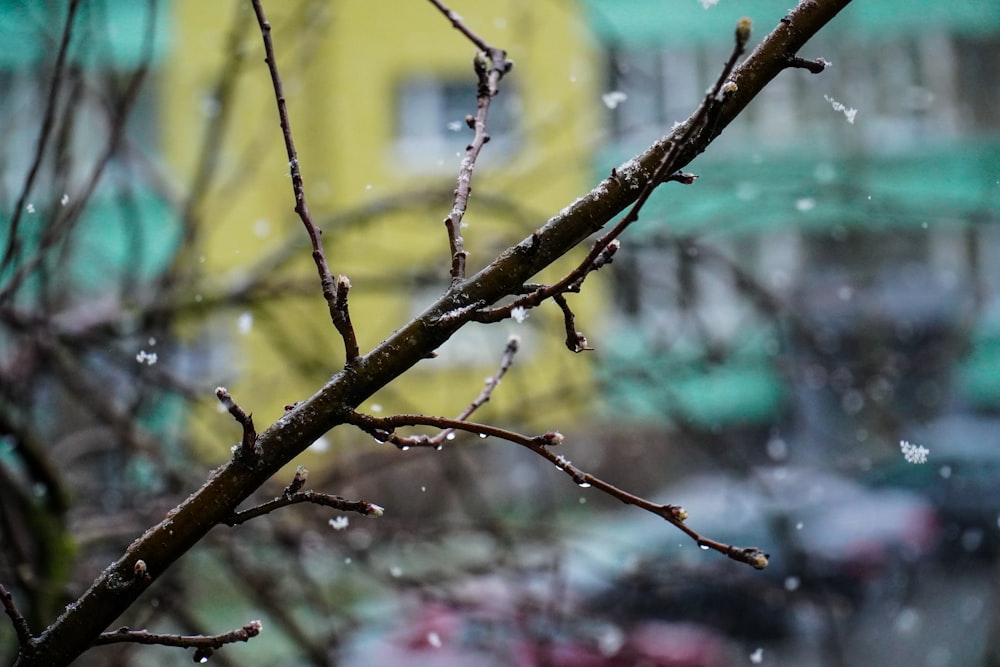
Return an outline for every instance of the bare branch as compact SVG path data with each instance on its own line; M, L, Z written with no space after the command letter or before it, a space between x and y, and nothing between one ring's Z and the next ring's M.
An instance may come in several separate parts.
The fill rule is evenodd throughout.
M575 323L575 316L568 304L563 294L555 294L552 298L562 311L564 318L564 326L566 333L565 345L571 351L575 353L586 351L591 351L595 349L589 346L586 338L582 332L576 330Z
M384 513L384 508L376 504L363 500L351 501L342 497L318 492L310 490L302 492L294 492L290 494L286 490L284 494L271 500L246 510L237 512L222 521L226 525L235 526L287 506L306 502L327 507L346 512L355 512L370 517L381 517Z
M299 402L260 435L261 459L253 469L229 462L214 471L203 486L168 513L167 517L135 540L120 558L108 566L95 580L85 593L45 630L44 641L20 652L18 666L68 664L90 647L102 631L136 601L142 589L121 584L133 578L136 559L145 560L154 578L188 551L266 481L322 435L341 424L363 421L352 410L443 345L463 322L461 317L449 318L447 314L488 306L517 293L535 276L598 231L634 202L643 186L682 169L714 139L770 81L786 68L786 60L844 8L850 0L812 0L799 3L728 79L733 85L720 103L711 125L692 135L693 122L703 117L700 112L620 168L616 179L607 179L559 212L527 238L498 255L487 267L453 286L422 313L393 332L384 341L333 376L310 397ZM730 548L725 552L752 562L761 553ZM429 425L470 429L462 422L439 420ZM375 420L365 423L379 434L389 436ZM484 426L478 431L487 435L501 434ZM703 544L719 551L727 545Z
M136 643L146 645L159 645L172 647L197 649L194 658L196 662L207 660L214 650L221 649L224 645L239 642L246 642L260 634L262 627L261 621L255 619L242 627L220 635L182 635L156 634L143 630L133 630L127 627L123 627L111 632L102 633L95 641L94 645L105 645L119 643Z
M513 62L506 58L506 51L492 46L470 29L459 16L437 0L430 0L449 20L453 26L469 39L479 50L472 62L478 79L476 116L467 116L466 122L474 132L473 140L467 145L465 155L460 166L453 208L444 222L447 229L452 260L450 273L453 283L465 279L467 253L464 248L464 240L461 234L462 223L471 193L472 174L482 147L491 139L486 130L489 108L492 98L497 95L499 82L513 67Z
M559 432L551 432L538 436L529 436L489 425L426 415L402 414L385 417L375 417L354 412L347 416L346 421L368 432L381 442L389 442L404 451L416 447L430 447L439 448L430 437L420 435L406 437L395 434L395 428L414 426L432 426L496 437L525 447L554 464L559 469L566 473L579 486L586 488L592 487L627 504L632 505L663 518L686 534L700 546L723 554L730 558L750 565L756 569L764 569L768 563L768 554L755 547L742 548L720 542L704 536L686 524L687 512L680 506L668 504L659 504L635 495L582 470L574 465L564 455L552 453L551 447L562 444L565 438Z
M36 179L53 129L60 88L62 84L69 44L71 39L75 18L80 4L79 0L71 0L67 9L67 14L48 94L46 105L42 120L42 124L32 162L11 216L7 244L0 265L0 275L11 265L18 251L19 225Z
M335 281L328 265L322 243L322 231L313 221L307 205L301 169L291 129L283 87L276 61L270 23L266 20L260 0L253 0L252 4L260 28L266 55L265 60L270 73L283 137L289 164L296 212L304 225L312 246L312 256L318 272L324 297L327 303L332 322L344 340L345 350L345 363L351 363L360 356L356 339L347 311L346 289L343 293L343 298L339 298L342 281L349 287L349 283L342 277Z
M233 399L226 388L219 386L216 390L216 395L219 400L241 426L243 431L241 444L235 455L238 459L248 462L260 456L261 452L251 414L246 413Z
M18 644L23 647L31 645L34 640L27 621L21 613L18 608L12 594L0 583L0 602L3 605L5 612L11 620L18 640Z
M655 189L663 182L676 181L686 184L694 183L695 175L679 172L682 152L704 133L713 134L718 118L719 111L728 94L736 89L727 89L730 77L740 56L744 53L750 30L748 19L741 19L737 26L734 48L713 86L709 89L695 114L684 123L680 136L672 140L649 179L645 183L628 213L609 231L596 241L585 259L560 281L552 285L537 289L507 305L479 316L476 321L495 321L509 315L513 309L534 307L546 299L565 292L579 289L587 274L609 261L617 248L612 245L627 228L639 219L639 213ZM567 348L578 352L576 343L571 342L575 337L575 331L567 339ZM622 177L616 171L612 171L612 181Z

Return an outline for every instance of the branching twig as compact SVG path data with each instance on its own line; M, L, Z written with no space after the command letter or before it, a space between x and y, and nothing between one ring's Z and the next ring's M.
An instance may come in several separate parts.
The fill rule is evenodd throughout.
M689 120L678 138L672 142L626 215L609 231L597 240L584 260L558 282L538 289L506 305L479 315L476 321L495 321L509 316L512 310L519 307L530 308L555 295L579 288L587 274L595 269L602 256L609 252L613 253L612 245L629 226L639 219L639 213L655 189L663 182L676 181L686 184L693 183L696 176L679 171L677 163L685 149L689 148L693 141L708 131L712 133L727 95L736 89L727 87L736 85L728 81L740 56L744 53L750 32L750 19L742 19L737 23L734 48L714 84L707 92L699 108ZM575 351L575 346L568 341L566 346ZM618 173L612 172L612 178L618 177Z
M12 594L0 583L0 602L3 606L13 625L19 646L28 646L34 641L27 621L21 613L18 608Z
M360 355L357 339L347 309L347 294L350 284L343 275L334 280L327 262L322 243L322 231L313 221L306 202L303 179L290 125L282 82L277 66L271 34L271 24L266 20L260 0L251 0L263 40L267 65L270 73L289 165L296 211L306 230L312 246L312 256L318 272L324 297L327 303L332 322L344 341L346 364L355 361Z
M203 635L181 635L159 634L150 633L144 630L133 630L127 627L123 627L111 632L107 632L100 634L93 644L98 645L105 645L117 643L135 643L147 645L158 645L183 648L193 648L197 649L194 657L196 662L207 660L211 656L213 651L221 648L225 645L238 642L246 642L260 634L262 627L261 621L254 620L241 627L224 634L207 636Z
M506 346L497 372L487 378L484 387L478 396L458 415L457 420L463 421L469 418L476 410L489 401L492 394L510 367L519 348L520 340L519 336L510 336ZM446 440L454 435L454 429L445 429L430 439L438 447Z
M354 412L347 416L346 421L373 435L379 441L393 444L403 451L413 447L438 447L431 438L424 436L400 436L395 433L395 428L415 426L431 426L462 431L500 438L527 448L546 459L568 475L579 486L586 488L592 487L629 505L633 505L661 517L685 533L701 547L714 550L732 559L748 564L757 569L764 569L768 563L768 554L755 547L738 547L720 542L704 536L686 524L687 513L681 506L654 503L624 490L576 467L563 455L553 453L551 447L563 444L564 438L560 432L549 432L539 436L528 436L490 425L419 414L402 414L385 417L376 417Z
M355 424L381 441L389 442L402 449L407 449L411 446L426 447L441 449L445 441L453 437L456 429L452 427L445 428L433 436L422 435L418 436L401 437L390 434L376 425L370 423L366 423L365 416L356 413L355 417L359 420ZM454 419L455 423L470 424L466 420L479 408L491 399L492 394L510 367L519 348L520 340L519 336L510 336L506 345L498 371L486 379L485 385L480 394ZM482 436L488 436L489 432L475 431Z
M260 456L261 452L251 414L246 413L233 399L225 387L216 387L216 395L219 400L241 426L243 430L241 443L235 457L244 461L250 461Z
M451 256L451 267L450 274L454 284L465 278L467 253L464 248L464 240L461 234L461 227L471 191L472 174L481 149L491 139L485 128L491 99L498 93L499 80L512 69L514 63L506 58L506 51L492 46L465 25L461 18L438 0L429 1L448 18L452 25L470 40L479 50L474 59L474 68L478 78L476 116L467 116L466 122L474 132L473 140L467 145L465 155L460 165L453 208L444 222L448 233Z
M252 469L229 462L217 469L200 488L132 543L126 552L97 576L91 586L46 629L39 641L18 654L18 667L45 667L68 664L88 649L104 629L131 606L142 592L142 587L120 585L131 577L137 558L147 562L151 571L162 572L186 553L266 481L325 432L345 423L364 423L376 433L388 437L395 426L350 411L381 390L446 342L462 323L445 317L472 304L494 304L515 293L535 276L600 229L638 199L639 189L630 186L660 180L684 167L711 142L784 67L789 53L793 55L844 8L851 0L812 0L798 4L727 82L738 89L723 100L710 133L703 129L692 142L691 122L703 117L700 113L624 165L620 179L607 179L566 207L521 242L499 254L492 263L446 292L420 315L405 323L347 369L338 373L259 436L263 449L260 465ZM764 557L759 551L737 549L701 539L702 544L760 567ZM464 423L438 420L428 424L441 428L471 428ZM478 432L499 436L502 432L483 427ZM538 452L547 448L539 442Z
M305 502L323 506L346 512L355 512L370 517L381 517L384 513L384 508L378 505L364 500L351 501L342 497L308 490L303 492L284 493L283 495L249 509L237 512L222 521L226 525L235 526L287 506Z

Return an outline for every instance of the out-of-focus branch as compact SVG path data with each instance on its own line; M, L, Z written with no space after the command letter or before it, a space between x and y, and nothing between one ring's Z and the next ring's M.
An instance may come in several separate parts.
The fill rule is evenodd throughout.
M25 280L41 266L56 245L68 235L80 217L86 205L90 200L108 165L118 150L121 140L125 133L128 116L133 107L148 73L153 51L155 27L155 0L151 0L150 18L146 23L143 44L142 64L131 76L120 101L113 109L114 116L111 120L110 132L105 144L103 152L97 160L82 188L72 196L71 202L59 216L55 216L45 226L34 255L17 263L5 284L0 285L0 303L4 303L19 290ZM34 159L42 160L44 147L40 144ZM20 203L14 213L15 219L20 215L23 207ZM17 243L15 236L9 236L10 243ZM14 234L16 224L12 224L10 233ZM53 96L58 94L57 88L53 88ZM27 185L22 196L27 197Z
M68 49L73 31L74 22L80 4L79 0L71 0L67 8L66 21L62 35L48 94L40 132L30 167L11 217L6 246L0 265L0 276L13 265L19 246L19 225L36 179L53 129L60 90L63 80Z
M346 512L354 512L365 516L378 518L384 514L384 508L379 505L362 500L351 501L342 497L309 490L302 492L283 495L249 509L237 512L222 522L229 526L235 526L269 513L281 508L300 503L310 503L327 507Z
M270 74L289 165L296 212L304 226L311 242L313 259L319 275L323 295L327 303L332 322L343 339L345 347L345 363L349 364L360 356L357 339L347 309L346 294L351 285L345 276L333 277L326 258L322 243L322 231L313 221L306 200L303 178L291 128L282 81L277 65L270 25L265 16L260 0L252 1L262 37L266 56L265 60Z

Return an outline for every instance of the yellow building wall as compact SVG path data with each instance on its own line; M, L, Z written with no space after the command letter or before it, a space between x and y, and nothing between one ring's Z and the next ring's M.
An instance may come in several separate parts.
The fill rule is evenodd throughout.
M264 2L271 24L311 213L324 230L325 247L332 272L347 274L352 281L351 312L363 353L423 308L447 287L450 261L443 220L449 210L460 158L419 168L403 163L396 147L399 85L409 77L424 75L469 81L468 113L475 113L474 48L428 3L405 0L314 2ZM199 223L195 263L204 277L204 289L190 297L204 301L249 279L255 265L302 286L302 296L242 309L217 311L209 327L191 327L187 337L214 351L206 367L206 410L197 415L195 429L211 457L229 456L218 434L235 435L235 426L213 408L211 388L224 383L246 410L253 410L259 429L279 416L283 405L306 397L343 364L343 349L320 293L304 230L294 213L290 179L260 37L249 3L175 1L174 49L163 78L163 144L181 188L189 188L200 150L208 140L202 128L222 111L210 95L235 46L239 65L216 175L197 213ZM517 65L501 84L501 94L514 90L521 103L516 148L491 160L489 142L473 177L473 191L464 231L471 275L501 249L520 240L591 186L590 156L601 110L598 75L583 21L572 2L499 1L453 3L452 8L487 41L505 48ZM442 349L439 359L425 361L360 409L455 415L481 391L483 379L496 369L509 333L523 339L517 362L478 419L529 430L565 429L594 407L587 356L566 351L561 314L548 303L519 323L466 327ZM582 296L570 296L580 327L596 345L602 277L590 279ZM334 446L368 439L343 428L329 438ZM472 134L465 126L455 137L458 154ZM415 267L427 274L417 284L407 276ZM544 278L552 279L570 267L568 263ZM387 212L363 217L380 206Z

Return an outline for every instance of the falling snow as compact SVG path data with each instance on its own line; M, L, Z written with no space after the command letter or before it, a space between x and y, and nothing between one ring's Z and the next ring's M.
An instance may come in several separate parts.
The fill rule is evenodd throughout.
M853 108L854 107L849 108L828 95L824 95L824 99L831 104L832 108L836 111L842 112L850 124L854 124L855 117L857 113L857 109Z
M615 90L602 95L602 101L607 108L612 110L617 108L621 104L627 100L627 94L622 91Z
M237 321L237 329L241 335L246 335L250 333L253 323L253 317L252 313L245 311L238 316Z
M909 463L918 464L922 464L926 462L929 454L929 450L922 446L912 444L907 441L903 440L900 443L900 447L905 460Z
M151 366L157 363L158 357L157 353L153 352L146 352L145 350L141 350L136 356L136 361L141 364L145 364Z
M720 0L699 0L700 4L702 5L704 9L708 9L713 6L717 4Z
M511 317L518 323L523 323L527 319L528 315L528 311L523 307L519 306L512 309L511 313Z
M344 516L338 516L329 520L329 525L335 530L340 531L345 529L349 526L349 521L348 517Z

